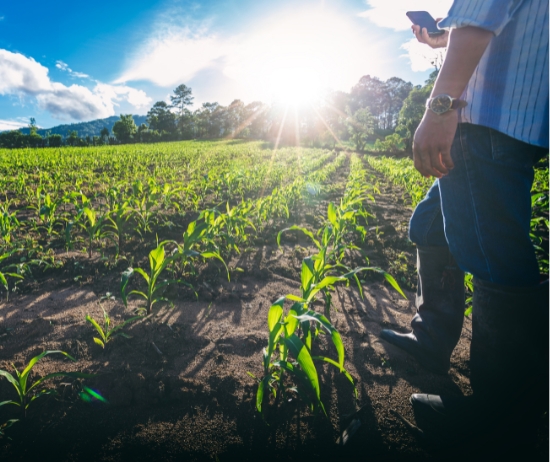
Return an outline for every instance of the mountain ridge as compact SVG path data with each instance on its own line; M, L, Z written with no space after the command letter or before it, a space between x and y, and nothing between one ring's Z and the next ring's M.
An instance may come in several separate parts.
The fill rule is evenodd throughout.
M66 137L71 131L76 131L80 138L84 138L87 136L100 136L101 131L105 126L112 134L112 127L116 121L120 120L120 117L115 115L104 119L97 119L92 121L67 124L63 124L50 128L40 128L36 131L40 136L44 137L48 131L51 134L58 134ZM146 123L147 116L133 115L132 116L137 126ZM25 134L29 134L30 130L27 126L18 130Z

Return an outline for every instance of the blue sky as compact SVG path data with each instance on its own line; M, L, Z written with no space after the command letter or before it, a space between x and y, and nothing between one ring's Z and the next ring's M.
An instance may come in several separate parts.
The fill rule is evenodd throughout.
M206 101L228 104L236 98L248 103L258 99L268 103L284 98L302 98L330 90L349 91L361 76L369 74L384 79L394 76L422 85L433 68L430 64L431 52L413 41L409 22L404 13L409 10L427 10L435 17L444 16L450 5L450 0L279 0L275 1L245 0L177 1L173 0L98 0L94 2L44 1L28 0L24 2L1 2L0 7L0 131L26 125L30 117L35 117L39 127L49 127L64 123L91 120L122 113L145 114L155 101L168 100L173 89L182 82L192 88L196 107Z

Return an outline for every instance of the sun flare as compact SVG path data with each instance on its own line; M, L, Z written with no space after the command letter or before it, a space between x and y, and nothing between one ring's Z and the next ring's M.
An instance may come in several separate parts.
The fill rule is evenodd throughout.
M227 65L224 72L230 77L245 82L253 93L262 95L268 101L299 105L313 102L321 98L326 90L351 85L357 78L356 72L350 72L355 65L353 56L356 51L353 46L358 42L359 33L352 22L348 19L324 8L310 9L288 11L265 20L257 29L247 35L251 38L241 41L238 54Z

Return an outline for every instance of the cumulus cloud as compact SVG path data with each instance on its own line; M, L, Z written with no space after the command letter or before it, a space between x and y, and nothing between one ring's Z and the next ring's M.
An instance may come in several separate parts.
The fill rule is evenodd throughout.
M359 16L369 20L378 26L392 29L398 31L410 29L411 23L405 13L410 10L419 11L427 11L435 18L446 16L452 4L452 0L416 0L414 3L409 0L366 0L369 9L360 13Z
M193 84L192 79L200 75L202 79L212 82L208 91L209 95L217 94L221 101L230 92L244 99L268 100L276 97L276 92L289 91L294 84L314 73L315 88L347 89L357 81L358 76L368 73L379 74L384 57L380 56L378 48L353 22L336 10L294 7L260 19L244 33L230 35L213 33L207 22L200 23L180 20L187 26L181 28L173 18L162 18L154 27L155 32L141 45L129 59L126 69L115 82L119 83L146 80L169 89L180 83Z
M0 118L0 131L15 130L19 129L20 128L28 126L28 122L24 122L16 120L1 120Z
M20 54L0 49L0 95L16 95L22 97L28 96L34 98L40 108L49 112L56 118L63 120L87 120L107 117L115 114L115 107L122 101L126 101L138 109L145 106L152 101L144 92L124 85L110 85L99 82L91 89L84 86L75 84L68 86L58 82L51 81L48 75L48 69L33 59ZM66 64L59 60L55 66L61 70L76 74Z
M121 83L129 81L147 80L161 86L168 87L191 79L200 71L212 65L214 61L226 55L233 45L227 41L221 40L218 36L205 34L202 30L194 32L187 28L169 27L160 34L149 39L133 58L129 67L115 83Z
M441 48L435 50L425 45L420 43L415 39L411 39L400 47L408 52L400 57L408 58L411 66L411 70L417 72L423 72L431 69L435 71L435 66L441 67L445 53L445 49Z

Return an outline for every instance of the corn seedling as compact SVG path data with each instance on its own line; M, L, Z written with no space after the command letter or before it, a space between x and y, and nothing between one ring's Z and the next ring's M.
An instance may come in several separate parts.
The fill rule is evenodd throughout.
M16 217L16 212L9 213L9 206L6 202L0 209L0 237L4 242L6 244L11 244L11 240L14 232L19 228L20 224Z
M9 298L9 289L7 277L18 279L25 279L21 274L5 271L16 266L13 264L7 266L0 270L0 282L7 292L6 298L7 302ZM9 258L15 253L19 251L19 249L15 249L0 255L0 262Z
M276 399L279 393L285 396L288 391L296 392L312 411L321 410L326 415L325 409L320 397L320 388L319 375L314 361L323 361L336 367L344 374L355 388L353 379L344 367L345 352L341 336L327 318L320 314L308 309L306 302L295 302L285 317L283 308L285 297L276 301L271 307L268 314L268 328L269 332L268 345L263 354L263 377L259 379L249 372L250 376L257 380L258 386L256 397L256 409L264 415L265 408L264 401L266 396L271 392ZM311 343L312 339L310 326L312 322L319 325L330 335L338 356L337 361L325 356L314 356L311 352ZM289 386L285 378L285 373L294 379L295 386ZM285 298L292 299L291 295Z
M89 315L86 315L85 320L91 324L96 330L100 337L93 337L94 342L104 349L107 343L115 337L117 336L121 336L125 338L130 338L132 337L122 332L117 332L130 323L143 318L140 316L136 316L129 319L114 327L111 327L111 320L104 308L103 310L103 327L100 326L98 322Z
M152 250L149 254L150 269L148 274L140 268L129 268L122 274L121 283L121 294L124 305L127 306L127 295L137 295L146 300L146 306L145 310L148 315L152 313L152 309L154 304L160 301L166 301L168 300L160 295L163 288L173 283L181 283L190 285L182 281L172 279L159 282L159 278L163 271L173 262L173 257L166 257L164 245L169 241L164 241L159 244L156 249ZM133 290L126 294L126 287L130 278L132 277L134 273L138 273L147 282L147 292Z
M44 395L56 392L50 389L44 388L38 391L38 387L44 382L55 377L91 378L93 375L76 372L57 372L48 374L31 383L29 381L29 376L34 366L44 357L51 354L61 354L73 361L77 361L67 353L59 350L47 350L32 358L22 372L19 372L14 365L15 376L6 371L0 369L0 377L4 377L13 385L17 392L17 400L10 400L1 402L0 406L11 404L20 407L24 414L32 402L36 399Z
M88 237L88 257L92 258L93 242L98 240L105 236L103 229L106 224L105 220L106 216L98 216L98 212L86 205L79 213L79 217L84 215L85 220L79 223L80 225L85 231Z

